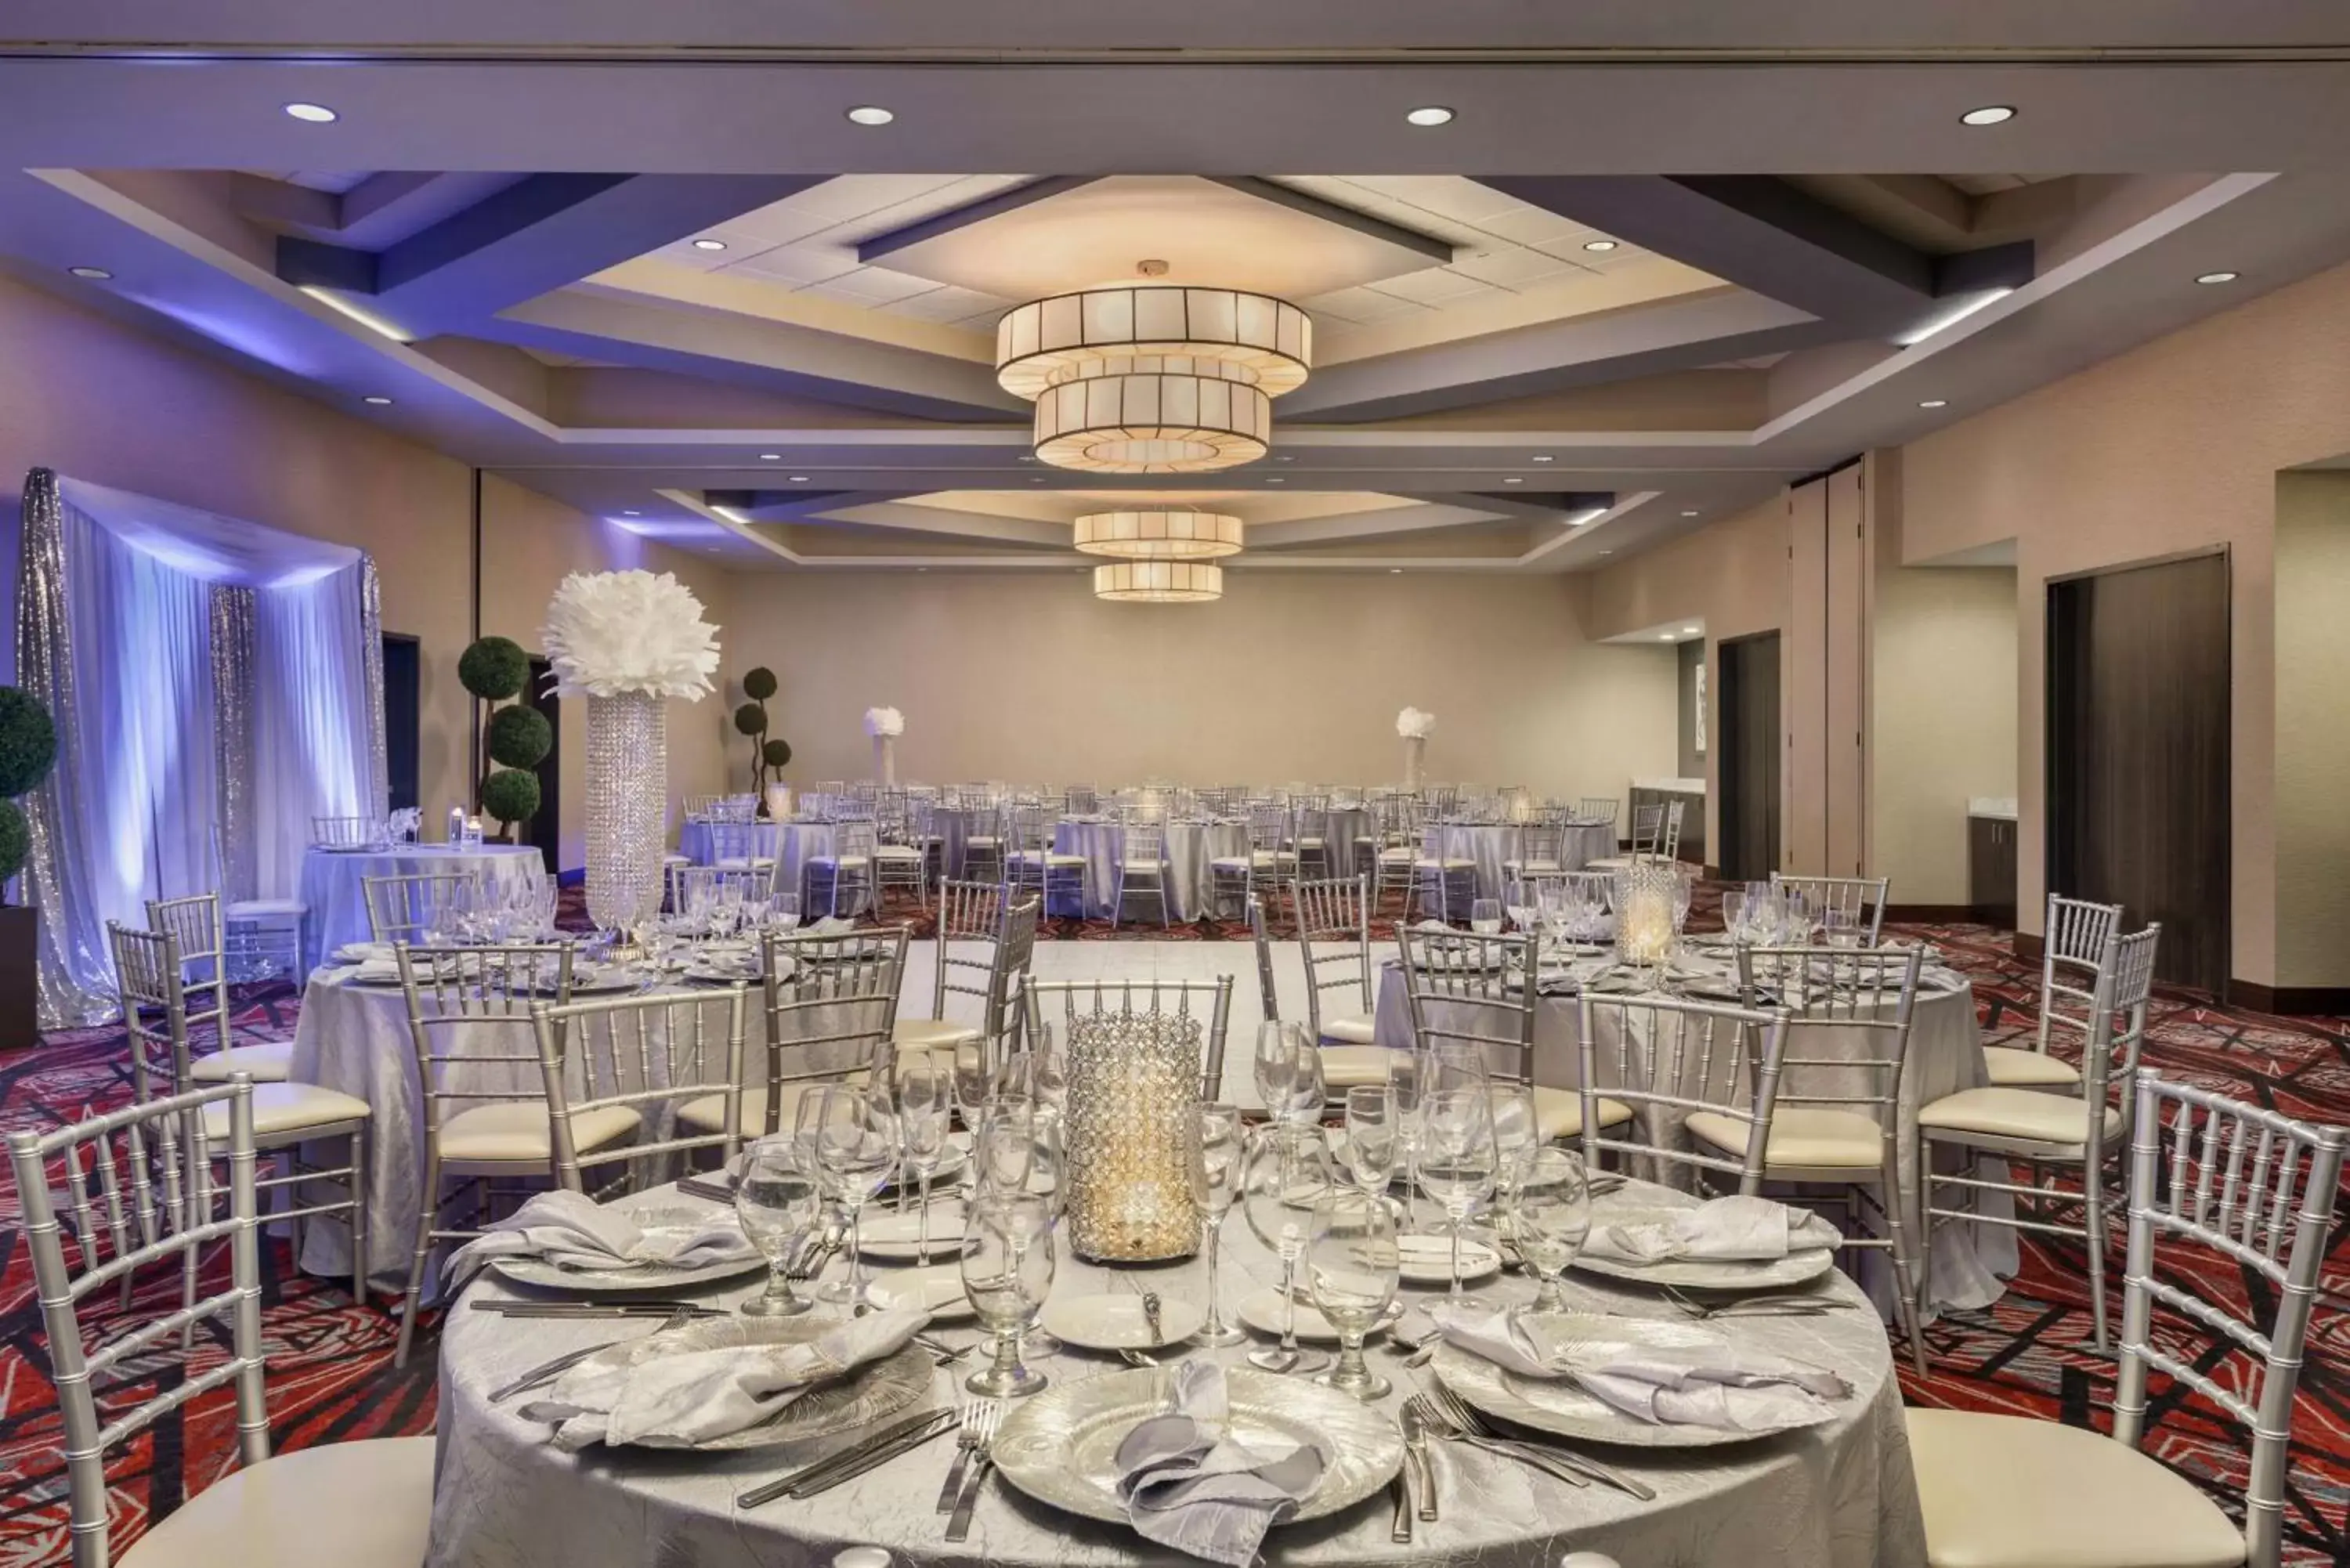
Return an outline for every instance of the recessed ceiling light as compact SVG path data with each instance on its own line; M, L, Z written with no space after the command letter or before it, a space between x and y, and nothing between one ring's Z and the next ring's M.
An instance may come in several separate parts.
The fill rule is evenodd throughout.
M313 123L331 123L338 119L338 112L326 106L315 103L296 101L285 104L283 108L286 114L299 120Z
M2241 275L2235 271L2220 270L2199 275L2194 280L2199 285L2218 285L2236 281Z
M1547 464L1555 462L1555 458L1548 454L1536 454L1531 457L1530 461L1535 463Z
M1401 575L1403 570L1402 568L1389 568L1391 575Z
M633 509L624 509L623 515L629 516L638 516L641 515L640 510Z
M760 461L775 462L781 460L781 454L776 452L763 452L758 455Z
M1985 105L1968 110L1960 117L1962 124L1971 127L1983 127L2000 124L2014 118L2018 111L2011 105Z
M1608 556L1615 552L1611 549L1605 549L1596 553L1600 556Z
M384 395L368 395L363 398L363 401L367 404L374 406L390 406L395 401L391 397Z
M1948 400L1940 399L1930 399L1922 400L1917 405L1923 410L1939 410L1948 406Z
M1673 640L1673 634L1669 632L1667 633L1659 634L1659 639L1663 640Z
M696 239L691 243L694 248L709 252L723 252L728 248L727 243L717 239L705 237Z
M1412 126L1427 128L1441 126L1452 122L1456 112L1449 107L1430 105L1409 109L1405 118Z
M109 270L92 265L74 265L68 269L72 276L91 280L109 280L113 275Z
M1611 239L1601 238L1586 242L1582 248L1590 253L1607 253L1617 248L1618 243Z
M789 483L809 483L809 476L803 474L794 474L789 476Z
M1683 635L1694 636L1699 634L1700 628L1692 626L1681 628Z
M1679 514L1685 518L1693 518L1700 515L1700 512L1695 509L1685 509Z
M1266 479L1265 483L1269 484L1278 484L1284 483L1286 481L1279 477L1271 477Z
M850 121L860 126L874 127L883 126L892 122L895 117L893 111L879 106L858 106L847 110L847 117Z
M1523 478L1515 476L1504 477L1503 483L1513 485L1523 483Z

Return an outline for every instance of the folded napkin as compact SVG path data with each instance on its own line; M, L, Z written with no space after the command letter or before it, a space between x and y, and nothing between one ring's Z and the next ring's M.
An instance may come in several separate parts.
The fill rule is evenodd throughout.
M484 1234L462 1247L450 1260L450 1279L459 1285L494 1257L535 1257L565 1269L611 1271L649 1264L693 1268L747 1260L756 1253L733 1214L716 1210L699 1225L640 1227L622 1210L599 1205L582 1194L558 1189L535 1195L510 1216L487 1227Z
M1786 1257L1792 1251L1838 1247L1841 1237L1832 1225L1816 1215L1762 1198L1736 1196L1713 1199L1659 1220L1593 1225L1582 1254L1636 1268L1676 1261L1768 1262Z
M1229 1433L1225 1372L1214 1363L1196 1361L1180 1364L1175 1373L1174 1409L1142 1421L1128 1434L1116 1453L1118 1490L1132 1526L1145 1539L1207 1561L1242 1568L1253 1562L1269 1528L1289 1518L1318 1484L1333 1456L1323 1444L1248 1443Z
M1428 1309L1448 1343L1525 1378L1566 1381L1632 1418L1656 1425L1690 1425L1727 1430L1774 1431L1825 1419L1830 1402L1849 1397L1850 1386L1831 1371L1721 1340L1672 1347L1554 1337L1539 1317L1446 1304Z
M930 1319L918 1308L903 1307L842 1321L813 1340L795 1344L733 1343L684 1351L664 1344L660 1332L629 1342L608 1358L600 1355L562 1375L544 1398L523 1408L523 1417L555 1424L554 1445L573 1452L596 1443L685 1449L761 1424L810 1390L861 1366L896 1354ZM696 1332L705 1335L748 1334L747 1320L714 1320Z
M784 933L785 940L831 937L848 934L856 929L856 921L851 918L827 916L816 919L809 924Z

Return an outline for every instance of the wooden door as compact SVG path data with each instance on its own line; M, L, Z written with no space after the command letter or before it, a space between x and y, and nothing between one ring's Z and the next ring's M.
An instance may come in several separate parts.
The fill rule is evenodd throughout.
M1866 587L1868 566L1863 493L1864 468L1856 462L1826 476L1824 562L1823 698L1822 762L1825 794L1824 859L1816 868L1834 876L1862 876L1866 847L1866 792L1864 738L1868 647Z
M1789 607L1783 680L1785 691L1783 751L1787 759L1782 787L1784 815L1778 867L1790 873L1816 875L1829 871L1827 822L1827 567L1828 482L1823 478L1790 491Z
M2227 558L2214 555L2049 584L2047 614L2047 868L2050 891L2123 905L2127 929L2158 919L2164 927L2156 969L2159 978L2222 992L2230 962L2230 582Z
M1763 880L1780 863L1782 753L1780 635L1773 632L1722 642L1719 649L1718 732L1712 742L1717 752L1721 839L1718 862L1722 877L1731 881Z

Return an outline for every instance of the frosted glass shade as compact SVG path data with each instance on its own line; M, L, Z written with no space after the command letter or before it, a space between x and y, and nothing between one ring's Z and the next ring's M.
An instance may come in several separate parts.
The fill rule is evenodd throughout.
M1074 545L1079 552L1136 559L1205 559L1237 554L1243 546L1244 524L1237 516L1182 510L1144 510L1090 514L1075 520Z
M1118 560L1094 568L1094 593L1100 599L1127 602L1171 603L1212 601L1222 597L1222 567L1210 563L1176 560Z

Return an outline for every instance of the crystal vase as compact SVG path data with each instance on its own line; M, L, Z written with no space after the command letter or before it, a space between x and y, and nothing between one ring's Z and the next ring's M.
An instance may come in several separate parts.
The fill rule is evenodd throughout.
M878 735L873 737L875 777L881 785L894 787L897 782L895 762L895 736Z
M1678 874L1671 863L1642 860L1614 873L1614 898L1618 961L1628 966L1651 967L1664 963L1669 956L1675 940L1673 906Z
M1064 1122L1065 1205L1071 1251L1087 1261L1116 1262L1161 1262L1193 1255L1201 1242L1200 1211L1191 1189L1191 1168L1201 1154L1199 1101L1201 1029L1198 1020L1179 1015L1124 1012L1079 1018L1067 1029Z
M588 915L600 930L626 930L659 912L666 833L667 766L666 703L661 697L642 693L625 693L614 697L588 697L586 772L586 878Z
M1416 793L1421 788L1427 740L1425 736L1409 736L1404 738L1404 774L1403 786L1407 791Z

